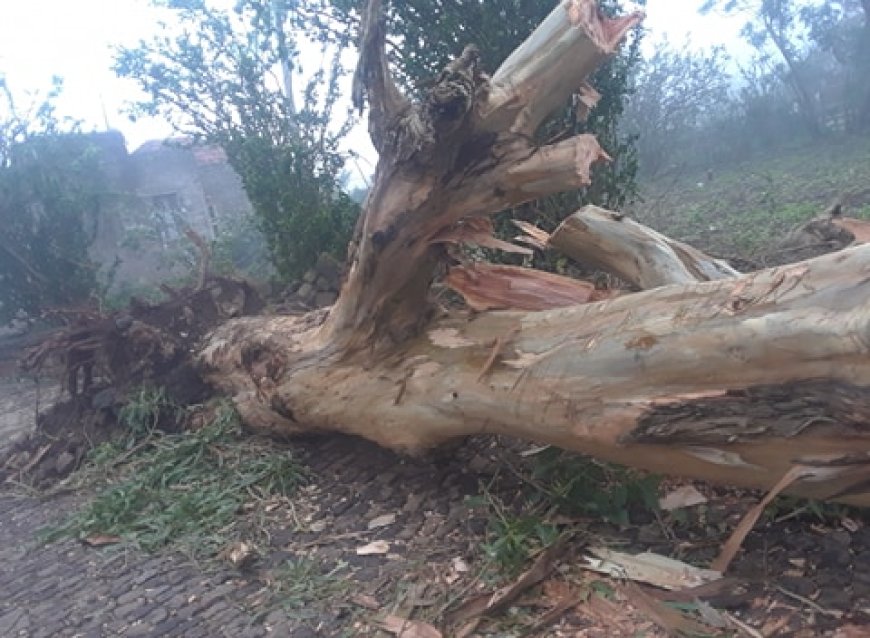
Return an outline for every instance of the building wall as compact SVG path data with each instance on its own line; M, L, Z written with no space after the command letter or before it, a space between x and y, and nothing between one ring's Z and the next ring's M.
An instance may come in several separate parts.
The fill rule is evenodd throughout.
M192 259L192 246L183 234L189 227L208 241L214 240L220 228L231 228L233 220L252 215L252 208L238 176L228 163L222 149L184 145L184 140L147 142L131 154L127 153L122 134L115 132L91 134L103 158L106 186L96 239L91 254L100 264L105 277L111 279L111 290L117 292L147 287L182 277L189 273Z

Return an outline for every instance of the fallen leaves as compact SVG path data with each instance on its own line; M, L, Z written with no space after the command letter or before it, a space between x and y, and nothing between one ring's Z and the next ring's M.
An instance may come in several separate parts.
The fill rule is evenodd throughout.
M100 547L120 543L122 539L118 536L112 535L92 534L81 539L84 544L90 547Z
M628 602L670 635L710 635L709 627L690 619L678 610L660 601L646 593L638 586L629 582L619 586L619 591Z
M367 594L357 593L350 596L350 602L358 606L374 611L380 610L381 604L372 596Z
M523 593L546 578L554 567L556 558L562 553L565 543L565 539L558 541L542 552L535 561L530 569L523 573L508 585L490 593L480 594L468 600L450 614L448 618L448 624L459 627L454 634L458 638L470 635L477 627L483 616L490 616L503 610L511 604Z
M659 500L659 507L664 511L673 511L707 503L708 499L702 494L692 485L684 485L670 492Z
M395 523L397 518L396 513L389 513L373 518L367 525L367 530L373 530L389 526Z
M257 555L256 549L252 544L242 541L231 544L219 553L219 557L228 562L237 568L242 568L248 566L256 559Z
M239 541L224 548L217 556L226 561L239 570L251 564L257 557L257 549L251 544L244 541Z
M471 570L465 560L459 557L455 557L450 566L448 573L444 577L445 581L449 586L461 579L464 574L468 573Z
M395 615L389 615L383 619L375 622L380 628L392 634L397 638L443 638L443 634L433 626L425 622L406 619Z

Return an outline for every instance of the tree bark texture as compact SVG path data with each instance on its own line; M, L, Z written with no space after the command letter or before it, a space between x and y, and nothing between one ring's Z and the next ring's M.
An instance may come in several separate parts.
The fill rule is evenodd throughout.
M771 487L796 464L809 468L791 492L870 505L870 246L859 246L809 261L741 276L702 253L598 208L581 211L554 235L553 242L650 290L602 300L587 284L533 271L464 263L452 247L458 242L486 244L484 216L530 200L589 184L589 164L607 158L593 137L583 135L538 148L529 136L551 110L564 103L642 16L604 19L592 0L565 0L489 79L479 67L472 46L446 68L420 102L411 102L396 89L384 54L384 24L378 0L371 0L365 12L354 98L370 105L370 132L380 155L375 181L349 251L347 276L335 307L298 317L255 317L228 322L211 334L199 358L208 380L231 396L249 427L281 434L334 430L358 435L413 454L460 436L483 433L516 436L647 469L746 486ZM477 311L446 313L430 300L430 284L445 271Z
M716 280L740 274L724 261L715 259L684 243L676 241L619 214L593 206L587 206L569 216L551 236L522 222L517 225L526 232L525 242L540 248L552 248L570 257L614 274L643 290L664 285Z

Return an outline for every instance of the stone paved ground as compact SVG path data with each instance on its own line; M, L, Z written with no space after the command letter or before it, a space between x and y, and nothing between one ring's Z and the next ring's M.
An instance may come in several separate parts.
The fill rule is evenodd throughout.
M96 550L70 540L44 545L32 542L37 531L53 517L75 505L71 498L56 498L47 503L34 498L3 495L0 499L0 636L53 637L164 636L253 638L267 635L286 636L292 633L281 612L275 612L259 624L240 605L262 585L249 581L235 572L225 571L208 575L176 556L151 556L132 551Z
M478 493L478 479L493 485L492 467L505 465L498 447L479 442L466 445L448 457L408 461L361 441L336 437L287 447L318 477L291 505L273 513L258 561L247 571L211 565L204 571L177 554L148 555L115 547L95 549L69 539L43 546L34 543L34 535L45 525L74 510L79 496L57 496L47 499L0 494L0 638L19 636L47 637L160 636L209 637L286 636L290 638L380 636L372 622L379 615L405 609L439 617L442 603L469 595L471 583L446 585L444 577L457 557L475 568L480 565L487 515L470 506L465 497ZM865 628L870 608L858 563L870 555L870 521L852 520L859 528L854 534L843 533L836 519L827 525L789 520L754 531L733 571L751 591L729 602L730 591L712 605L743 612L743 619L757 629L770 623L774 608L786 623L776 635L825 636L847 621ZM319 594L294 608L285 601L269 601L270 572L290 560L308 560L326 573L337 569L347 589ZM674 554L674 544L709 546L710 529L674 527L677 538L666 538L655 521L606 533L618 546ZM562 623L564 632L542 631L541 636L629 636L610 627L590 627L588 617L567 615ZM388 542L388 555L356 556L356 547L377 540ZM499 498L507 504L521 489L509 476L498 484ZM371 530L368 523L387 513L396 514L395 524ZM592 538L607 529L593 518L583 525ZM811 601L804 605L775 591L778 585ZM354 594L377 602L374 608L362 609L353 602ZM816 612L820 605L846 613L838 619ZM792 575L797 560L808 565L805 578ZM844 600L830 598L838 586ZM648 629L643 636L664 635ZM566 565L578 559L568 553ZM725 538L712 537L716 547ZM296 517L309 514L300 524Z
M150 555L119 547L93 548L69 539L43 546L34 540L39 530L73 512L86 495L41 497L0 490L0 637L64 637L157 636L208 637L285 636L289 638L387 636L376 629L376 619L390 612L438 623L448 606L477 591L474 573L485 562L482 549L490 514L470 497L480 500L482 486L516 515L527 508L520 468L523 461L507 442L482 439L421 459L406 459L357 439L336 436L290 444L282 447L310 470L314 482L288 502L278 503L267 519L252 519L241 531L257 547L259 559L242 572L225 564L200 566L177 554ZM870 517L861 512L830 513L824 521L808 514L796 518L791 505L772 523L762 525L750 535L732 571L749 592L729 600L730 592L710 602L718 608L737 610L753 628L786 622L775 635L826 636L845 623L870 627L870 579L866 578L870 549ZM632 525L614 528L593 517L582 521L583 538L605 537L617 547L681 556L698 565L707 564L741 516L758 497L706 490L715 502L694 520L632 520ZM314 566L320 574L336 574L344 588L294 594L275 586L275 574L289 561ZM547 629L538 636L636 636L636 623L626 632L615 632L612 621L592 627L584 615L566 615L557 634ZM356 549L375 540L389 544L387 555L358 556ZM18 393L18 385L3 384L0 373L0 412ZM457 559L473 568L461 581L448 580ZM373 528L368 524L389 514L395 522ZM362 597L374 605L363 608L353 599ZM576 563L576 555L566 554L564 564ZM489 636L505 635L496 627Z
M0 376L0 441L9 444L19 440L31 431L35 423L35 405L39 402L45 405L55 396L56 392L51 392L51 397L46 397L45 390L37 387L35 383L28 380L5 376Z
M467 446L448 455L415 460L404 459L364 441L344 436L287 446L317 478L289 507L276 511L270 521L262 521L268 541L260 543L260 559L246 571L209 564L200 569L184 556L146 553L113 547L93 548L76 541L63 540L46 545L34 541L39 530L71 513L87 496L32 497L0 492L0 636L185 636L287 636L291 637L384 635L358 619L362 610L348 602L353 594L366 594L387 606L400 603L407 589L422 588L460 556L473 563L487 519L469 508L464 498L478 493L478 478L491 477L487 455L491 444ZM339 593L316 594L301 607L282 599L270 582L274 571L291 560L314 563L321 572L339 571L336 578L347 584ZM390 543L390 554L360 557L354 552L360 545L381 539ZM368 522L386 514L396 514L396 524L369 530ZM296 516L307 511L318 529L300 530ZM502 483L503 497L519 495L518 484L512 479ZM251 538L262 538L263 529L251 530ZM437 590L446 597L450 590Z

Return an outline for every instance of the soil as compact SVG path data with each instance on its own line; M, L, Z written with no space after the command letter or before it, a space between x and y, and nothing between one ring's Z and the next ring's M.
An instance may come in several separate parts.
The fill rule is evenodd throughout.
M114 435L120 390L93 388L44 413L36 432L15 442L32 424L32 397L11 374L11 362L23 344L0 346L4 379L0 386L0 407L6 414L6 450L0 464L3 547L0 622L4 635L101 636L128 635L179 636L218 635L216 627L238 627L236 635L339 636L389 636L380 629L389 617L415 619L442 628L462 604L517 580L494 566L484 548L493 541L493 521L499 516L515 519L532 510L536 458L528 444L478 436L418 460L401 457L361 440L340 436L273 444L309 468L312 482L291 500L276 500L267 517L249 516L242 521L257 551L237 567L224 563L201 565L170 553L150 557L132 548L87 548L70 540L46 546L31 544L34 532L87 498L88 493L49 497L20 487L45 488L75 469L91 446ZM748 537L724 581L684 602L708 606L705 618L742 624L765 636L870 636L870 514L832 506L818 512L804 503L780 501ZM695 484L709 502L670 514L635 507L620 525L595 517L570 517L554 510L544 517L567 536L537 585L520 591L515 601L479 624L472 636L665 636L667 623L626 582L582 570L583 556L590 545L603 545L631 553L650 551L703 567L710 563L742 516L761 498L760 494ZM191 329L189 311L150 321L161 326L184 320L191 333L202 335L218 313ZM180 400L201 395L205 390L179 372L173 387ZM289 565L314 565L309 584L285 581ZM560 613L552 612L555 591L568 588L578 597ZM112 560L112 570L93 567ZM663 492L682 484L669 481ZM594 592L583 600L579 591Z

